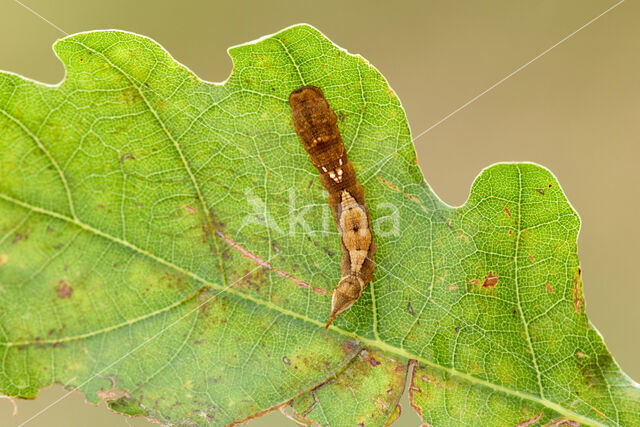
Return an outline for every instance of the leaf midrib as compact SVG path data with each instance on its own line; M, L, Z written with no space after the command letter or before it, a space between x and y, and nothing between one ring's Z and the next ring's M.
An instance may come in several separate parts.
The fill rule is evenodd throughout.
M324 328L324 323L301 314L276 305L268 301L261 300L230 287L211 282L200 276L115 236L111 235L78 220L59 213L35 206L4 194L0 192L0 199L22 207L36 213L49 216L67 222L95 235L119 244L148 258L202 283L204 287L211 287L267 308L287 316ZM527 400L540 404L580 423L599 426L604 425L590 418L575 413L555 403L543 398L489 382L452 368L442 366L427 359L422 356L394 346L378 339L370 339L331 325L331 330L345 337L354 339L368 346L377 348L388 354L392 354L407 359L412 359L475 385L483 386L491 389L520 399ZM132 325L182 305L197 295L201 287L190 295L164 308L148 314L123 323L92 332L56 340L55 342L82 340L104 333L108 333L121 327ZM3 347L8 347L20 345L47 344L47 341L24 340L20 342L10 342L0 343Z

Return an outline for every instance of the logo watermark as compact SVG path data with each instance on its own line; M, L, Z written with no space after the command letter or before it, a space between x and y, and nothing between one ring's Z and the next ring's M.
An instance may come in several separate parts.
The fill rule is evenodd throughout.
M287 193L288 203L280 202L277 207L273 201L269 202L257 194L251 189L246 189L245 194L248 211L242 219L241 228L258 225L266 228L278 235L286 235L293 236L299 234L327 236L339 232L333 220L333 214L327 202L309 204L301 202L301 198L297 197L296 190L292 188ZM400 237L400 210L395 204L387 202L373 203L368 202L371 218L371 226L375 237Z

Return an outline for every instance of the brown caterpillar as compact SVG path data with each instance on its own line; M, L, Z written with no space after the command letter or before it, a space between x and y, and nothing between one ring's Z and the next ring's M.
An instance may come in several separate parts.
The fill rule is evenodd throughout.
M373 255L377 248L373 240L370 216L365 201L364 190L357 180L353 166L349 160L338 128L336 115L330 108L321 89L314 86L305 86L292 92L289 97L295 130L299 137L313 164L320 173L321 183L328 192L329 205L334 215L334 220L341 235L341 245L343 253L341 264L342 276L333 293L331 314L325 328L327 328L336 316L342 313L358 300L366 284L371 281L374 268Z

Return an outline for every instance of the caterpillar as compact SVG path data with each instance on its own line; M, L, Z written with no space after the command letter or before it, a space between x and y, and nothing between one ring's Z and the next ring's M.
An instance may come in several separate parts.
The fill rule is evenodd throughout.
M340 233L342 253L341 266L341 277L332 294L331 312L325 328L340 314L353 305L360 297L366 284L372 280L374 265L373 256L377 248L372 236L370 215L365 200L363 188L357 180L353 166L348 157L337 123L336 115L331 109L321 89L314 86L305 86L293 91L289 98L295 131L298 135L313 164L320 173L320 181L328 193L328 202L334 216L334 221Z

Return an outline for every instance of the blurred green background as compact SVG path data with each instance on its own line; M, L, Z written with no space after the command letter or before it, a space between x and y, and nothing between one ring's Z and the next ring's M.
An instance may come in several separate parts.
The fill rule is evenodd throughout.
M230 74L232 64L226 52L227 47L252 40L302 21L314 25L344 49L363 55L385 75L405 107L414 137L429 130L414 142L425 178L444 201L455 206L464 203L473 179L485 167L497 161L536 161L557 175L570 201L584 220L579 243L588 314L625 372L640 381L639 286L635 270L640 242L640 226L637 220L640 209L638 160L640 149L640 3L627 0L441 123L444 118L612 6L616 1L585 0L505 1L326 1L320 2L290 1L184 1L176 2L140 1L85 1L3 0L0 4L0 68L51 84L63 79L63 67L51 51L51 44L66 33L115 28L150 36L204 80L222 81ZM83 395L74 393L30 422L29 426L102 426L151 425L145 420L126 418L85 403ZM10 400L0 400L0 425L18 425L66 394L61 385L43 391L35 401L19 401L16 417ZM249 423L252 427L294 425L275 413ZM416 426L420 422L405 400L399 426Z

